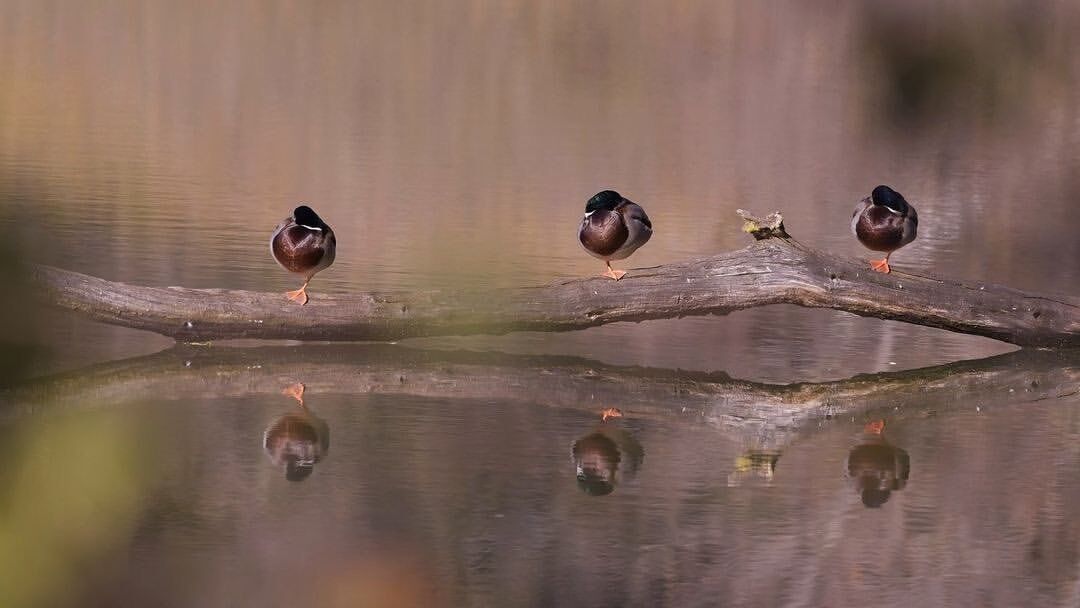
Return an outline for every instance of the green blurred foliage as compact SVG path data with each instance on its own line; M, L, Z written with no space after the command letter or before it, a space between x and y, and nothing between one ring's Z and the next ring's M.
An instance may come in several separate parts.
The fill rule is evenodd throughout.
M144 492L145 470L139 450L139 427L131 418L110 412L83 412L26 421L10 432L3 451L6 466L0 476L0 605L7 607L73 605L89 590L88 583L108 571L114 552L129 538L140 507L139 496Z
M0 246L0 387L8 386L26 377L36 356L41 350L40 341L36 339L38 332L37 306L30 288L27 270L20 262L17 254L20 238L16 237Z

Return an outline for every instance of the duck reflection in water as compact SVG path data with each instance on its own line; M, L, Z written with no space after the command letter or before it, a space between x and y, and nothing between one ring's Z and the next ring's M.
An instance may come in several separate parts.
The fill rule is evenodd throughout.
M612 493L619 483L635 475L643 460L644 451L640 443L629 433L621 427L622 413L613 407L602 410L600 423L593 431L574 442L572 452L578 486L584 492L592 496L602 496Z
M312 473L314 467L325 455L329 448L329 429L327 424L311 412L306 406L303 399L304 385L297 383L285 389L283 393L297 399L300 410L287 413L274 420L267 428L264 434L263 443L264 448L273 463L284 468L286 479L290 481L302 481Z
M856 489L860 493L863 504L870 509L880 507L888 501L892 492L903 489L906 485L910 472L910 460L906 451L889 443L883 434L885 424L883 420L877 420L866 425L858 444L851 448L847 456L846 470Z

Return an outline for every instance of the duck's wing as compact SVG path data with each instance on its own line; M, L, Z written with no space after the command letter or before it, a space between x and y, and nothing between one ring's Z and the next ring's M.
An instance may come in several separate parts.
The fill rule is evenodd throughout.
M917 237L918 219L918 215L914 207L909 204L908 207L908 212L903 223L902 244L907 244L913 241Z
M617 209L622 213L629 234L625 244L626 246L635 248L639 247L650 239L653 229L652 222L642 207L630 201L626 201Z

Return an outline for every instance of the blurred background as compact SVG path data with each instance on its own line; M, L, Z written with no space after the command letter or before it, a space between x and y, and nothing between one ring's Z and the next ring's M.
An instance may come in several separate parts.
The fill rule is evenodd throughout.
M128 283L282 291L298 286L268 255L269 232L301 201L313 205L338 235L338 261L311 283L312 293L531 285L601 272L603 265L583 252L575 237L586 198L611 187L647 208L657 232L622 268L646 267L745 246L735 209L784 212L790 233L813 248L870 259L847 228L854 204L881 182L900 190L920 211L920 238L891 258L895 269L1074 295L1080 276L1080 5L1070 1L959 0L948 2L501 2L188 2L0 0L0 227L3 231L3 382L159 351L171 343L157 336L93 324L30 304L17 278L27 263L45 263ZM301 537L332 557L331 579L369 576L325 601L351 605L372 588L362 581L427 580L400 604L494 605L539 603L538 586L561 585L612 605L651 605L689 596L694 568L672 561L657 584L611 596L617 576L653 571L643 555L664 540L589 541L622 557L580 579L572 567L586 549L536 540L537 559L570 559L567 566L547 570L516 562L513 577L488 558L460 556L450 522L429 529L441 549L429 552L424 535L380 536L376 553L354 550L391 519L395 530L424 529L444 499L473 514L473 497L457 495L462 478L430 469L484 465L464 444L478 426L494 436L533 437L526 451L500 441L490 492L516 478L526 512L549 489L563 534L583 539L579 509L593 504L564 473L571 443L589 429L578 413L522 415L495 406L492 421L463 413L394 418L395 408L344 395L334 398L336 435L389 443L377 458L346 442L331 452L302 486L288 485L262 454L259 431L277 415L241 398L169 408L140 407L7 424L3 508L12 522L0 535L0 568L21 583L5 605L79 602L87 579L107 606L125 593L160 606L169 595L132 575L143 565L201 582L203 594L173 596L176 605L272 604L275 596L257 582L285 568L313 576L288 548ZM410 341L412 346L576 355L604 363L726 372L736 377L773 382L815 381L975 358L1011 350L1001 343L827 311L774 307L715 317L614 325L570 334ZM926 510L951 509L958 518L972 502L947 502L948 479L933 489L916 483L953 435L963 438L968 462L996 462L997 473L1031 496L1026 506L1001 499L1002 519L1020 522L1042 512L1054 534L1056 579L1032 591L1051 604L1075 592L1080 536L1061 494L1076 484L1075 415L1050 407L1046 426L1031 428L1022 413L1001 414L995 436L1033 447L1020 459L1008 459L961 421L928 421L906 435L913 480L901 494L924 509L885 522L856 519L861 543L888 524L925 531ZM724 470L683 444L682 431L638 429L648 457L628 494L627 517L681 537L680 499L712 507L757 504L765 495L704 492L700 485L726 478L739 446L716 445ZM795 583L772 596L769 583L727 584L705 592L755 605L839 605L863 584L854 574L812 602ZM33 496L86 508L67 514L102 536L73 541ZM810 543L796 528L803 487L779 484L783 538ZM833 438L838 456L800 460L801 478L834 480L849 438L842 432ZM699 519L696 533L724 545L755 517L738 509L730 526ZM822 482L802 508L821 516L852 497ZM73 548L67 562L41 542L33 562L24 550L39 525ZM397 484L416 488L427 505L365 519L388 496L419 501ZM977 568L981 580L1009 580L1028 571L1006 559ZM941 549L983 538L984 529L963 527L928 544ZM441 433L450 445L433 461L422 443L387 438ZM498 529L476 545L512 555L514 529ZM377 477L361 464L412 461L413 468ZM370 420L348 408L374 406L386 434L366 435ZM264 515L286 530L237 528L232 523ZM77 479L92 474L101 497L70 485L58 471ZM287 516L300 512L322 521L311 535ZM898 535L890 560L919 559ZM945 584L926 592L931 604L960 589ZM1025 473L1053 462L1045 487ZM984 480L986 471L960 468L956 476ZM268 565L258 572L241 566L256 555ZM230 446L231 460L198 442ZM651 449L673 458L657 470ZM554 475L536 454L554 454ZM158 442L174 432L191 441ZM59 573L39 580L18 573Z

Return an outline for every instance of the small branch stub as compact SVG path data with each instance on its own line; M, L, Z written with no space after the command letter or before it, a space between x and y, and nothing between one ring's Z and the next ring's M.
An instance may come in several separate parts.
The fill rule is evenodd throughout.
M771 213L763 218L759 218L742 209L737 209L736 211L744 221L743 231L751 234L757 240L764 240L774 237L786 239L790 237L784 227L782 214L778 211Z

